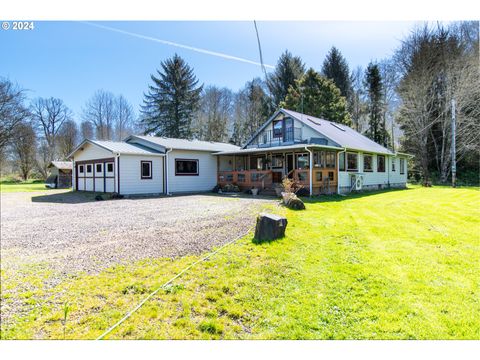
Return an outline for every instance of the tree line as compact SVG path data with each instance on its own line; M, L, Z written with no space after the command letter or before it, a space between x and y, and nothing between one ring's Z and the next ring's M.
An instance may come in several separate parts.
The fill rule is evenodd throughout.
M262 78L258 77L249 81L238 91L200 83L191 66L177 54L161 62L159 69L153 73L137 117L133 108L123 96L102 90L96 91L83 108L79 125L72 118L71 110L59 99L36 99L25 107L26 94L4 78L0 83L0 117L2 124L0 139L0 159L5 159L7 153L25 177L35 168L41 176L46 176L46 166L50 160L65 158L81 139L120 140L132 132L160 136L244 144L274 111L283 107L350 126L366 136L390 149L403 151L414 155L412 164L414 172L425 181L436 177L445 183L451 174L451 100L455 99L457 106L457 145L459 169L470 169L478 172L480 104L478 53L478 22L460 22L449 25L424 26L413 29L390 58L371 61L366 68L356 67L352 69L339 49L332 47L326 56L320 69L307 68L302 59L286 50L279 58L274 70Z

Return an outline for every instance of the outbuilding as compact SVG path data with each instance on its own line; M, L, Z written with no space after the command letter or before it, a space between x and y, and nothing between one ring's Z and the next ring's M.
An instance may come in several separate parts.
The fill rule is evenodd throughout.
M52 188L70 188L72 185L72 162L66 161L52 161L47 167L50 174L45 182L46 186Z

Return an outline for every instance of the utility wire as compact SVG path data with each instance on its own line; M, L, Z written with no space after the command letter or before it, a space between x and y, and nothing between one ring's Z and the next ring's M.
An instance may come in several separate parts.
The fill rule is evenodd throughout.
M116 323L109 328L102 334L95 340L100 340L109 334L120 325L130 317L146 303L150 299L154 296L161 290L178 278L193 267L199 263L208 259L219 252L226 247L232 244L252 231L254 227L252 227L245 233L237 237L223 245L216 250L208 254L204 257L196 261L188 266L176 275L152 292L132 309L121 319Z
M255 19L254 21L254 25L256 33L258 46L259 50L259 54L261 67L264 73L266 83L268 80L266 69L264 64L262 51L260 39L258 30L257 25Z

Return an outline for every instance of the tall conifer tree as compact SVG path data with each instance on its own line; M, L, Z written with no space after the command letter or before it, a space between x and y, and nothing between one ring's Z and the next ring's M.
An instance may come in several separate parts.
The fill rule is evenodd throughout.
M148 94L144 94L144 103L142 107L142 118L141 123L144 127L144 133L152 133L157 136L161 136L187 139L192 137L192 120L198 108L203 85L198 86L198 81L193 72L192 68L179 56L176 53L172 58L168 59L161 63L161 67L163 71L157 70L158 76L151 75L151 78L154 84L149 86Z

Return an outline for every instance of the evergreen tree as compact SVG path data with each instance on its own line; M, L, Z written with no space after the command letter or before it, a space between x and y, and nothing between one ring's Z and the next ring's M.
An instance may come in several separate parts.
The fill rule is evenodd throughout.
M269 74L267 83L269 91L272 97L273 107L276 109L282 101L284 101L290 87L291 86L295 87L295 81L301 78L305 72L305 67L300 57L293 56L287 49L280 57L273 73Z
M296 87L291 86L285 100L281 105L286 108L294 110L310 115L351 126L351 119L347 109L346 99L341 95L340 91L331 80L325 78L311 68L305 74L297 83Z
M336 47L332 47L325 59L323 63L322 70L322 75L329 79L333 81L336 86L340 89L341 95L348 99L350 95L352 87L349 68L348 64L346 60L341 53Z
M366 69L364 83L367 95L367 103L369 119L368 122L369 125L366 134L372 140L384 146L388 146L389 142L389 136L387 130L386 131L385 117L383 116L384 102L383 82L380 74L380 70L378 64L370 63Z
M176 53L172 58L168 59L161 63L162 71L157 70L158 77L152 75L151 78L154 84L149 86L149 90L148 94L144 94L144 104L142 107L142 116L141 125L144 126L145 133L152 133L157 136L161 136L179 138L192 138L192 120L198 108L203 85L197 87L198 81L195 76L191 67L179 56Z

